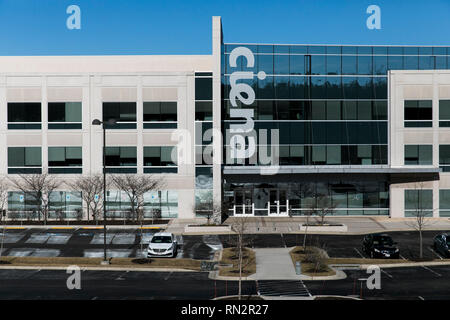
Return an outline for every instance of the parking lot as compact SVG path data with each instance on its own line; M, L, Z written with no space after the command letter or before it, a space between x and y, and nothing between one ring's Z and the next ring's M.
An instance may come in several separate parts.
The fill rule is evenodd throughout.
M32 229L21 229L17 230L9 230L5 233L3 255L10 256L67 257L103 257L103 246L104 236L102 230L94 230L80 229L76 230ZM152 237L159 230L146 230L142 232L142 237L140 230L134 229L114 229L108 231L106 239L107 247L107 253L109 257L141 257L145 254L148 244ZM213 236L207 235L199 236L185 237L178 235L177 240L179 246L177 258L189 258L203 260L212 260L216 251L222 248L221 243L218 236Z
M362 245L363 235L315 235L307 235L307 245L319 246L325 249L328 253L330 257L355 258L369 258L362 250ZM256 248L279 247L290 247L303 245L304 234L256 234L247 236L246 240L249 246ZM417 259L419 256L419 237L418 232L410 231L404 231L400 232L385 232L390 235L397 244L400 250L400 256L404 259ZM442 259L442 257L432 249L434 235L447 231L423 231L423 257L429 259ZM228 247L232 245L234 240L232 236L224 235L220 237L224 247Z
M31 229L15 229L9 230L5 233L3 255L16 256L83 257L103 257L103 231L96 229L80 229L76 230L64 229ZM189 258L203 260L212 260L216 251L232 246L236 243L236 236L230 235L177 235L178 247L177 258ZM141 257L147 246L152 237L158 230L146 229L142 233L137 229L110 229L107 234L108 257ZM361 249L363 235L307 235L307 244L323 247L331 257L358 258L367 257ZM246 245L255 248L282 247L291 247L303 244L304 234L281 234L254 234L246 236ZM403 231L401 232L387 232L399 246L401 258L406 259L414 259L419 257L418 233L411 231ZM423 236L424 249L423 253L425 258L432 259L439 259L443 258L432 249L433 237L440 232L436 231L424 231Z

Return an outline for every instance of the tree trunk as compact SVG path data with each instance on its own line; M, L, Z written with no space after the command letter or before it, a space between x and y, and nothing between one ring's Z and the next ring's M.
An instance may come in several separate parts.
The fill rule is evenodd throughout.
M242 278L242 235L240 235L239 238L239 275L239 282L238 295L238 299L241 300Z
M424 258L423 257L423 242L422 231L423 230L419 229L419 238L420 252L419 250L420 259Z
M305 235L304 233L303 248L304 252L306 252L306 243L307 233L309 221L309 215L307 214L306 222Z

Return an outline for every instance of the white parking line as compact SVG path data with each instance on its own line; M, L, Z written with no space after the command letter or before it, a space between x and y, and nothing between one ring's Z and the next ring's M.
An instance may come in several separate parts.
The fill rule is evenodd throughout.
M438 257L439 257L439 259L443 260L443 258L435 251L429 247L427 248L432 252Z
M164 279L166 282L168 280L171 275L172 275L173 271L169 273Z
M429 268L425 266L422 266L423 268L433 273L439 277L442 277L442 275Z
M400 255L399 255L401 259L406 260L407 260L404 256Z
M392 279L394 277L386 271L382 269L380 269L381 271L382 272L388 276L388 277Z
M422 296L419 296L417 297L421 300L425 300Z
M365 258L360 252L358 249L354 248L353 249L363 258Z

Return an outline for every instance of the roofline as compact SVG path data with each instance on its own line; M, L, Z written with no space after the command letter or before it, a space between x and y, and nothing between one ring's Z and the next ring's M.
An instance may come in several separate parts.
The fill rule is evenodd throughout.
M356 44L297 44L275 43L234 43L224 42L224 45L266 45L289 46L330 46L353 47L442 47L446 48L450 47L450 43L449 45L384 45Z

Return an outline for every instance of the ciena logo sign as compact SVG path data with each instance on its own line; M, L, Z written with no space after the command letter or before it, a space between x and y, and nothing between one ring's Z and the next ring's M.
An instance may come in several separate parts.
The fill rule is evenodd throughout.
M254 165L262 165L260 173L271 174L278 172L278 163L279 153L278 149L279 137L278 129L271 130L271 136L270 143L267 143L267 129L259 129L259 138L254 126L254 109L245 107L253 104L256 98L255 92L251 85L242 81L244 80L251 80L255 77L254 71L235 71L229 77L230 88L229 97L231 106L229 115L231 120L236 120L241 121L245 119L244 123L232 123L227 133L227 139L229 147L227 150L227 163L235 163L236 161L240 164L247 162ZM245 59L244 64L246 69L251 69L255 67L255 56L249 48L245 47L236 47L229 55L229 66L236 69L238 59L241 57ZM260 71L255 75L260 80L266 79L266 72ZM268 144L271 148L271 152L268 155ZM240 108L238 101L242 104Z

